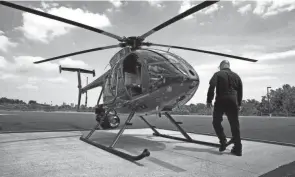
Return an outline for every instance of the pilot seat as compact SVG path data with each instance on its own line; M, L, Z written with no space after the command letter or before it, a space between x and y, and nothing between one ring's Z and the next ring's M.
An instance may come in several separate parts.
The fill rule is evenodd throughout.
M137 57L136 55L130 54L131 55L127 56L125 60L124 59L123 68L125 84L128 94L132 97L142 94L141 74L141 64L137 61Z

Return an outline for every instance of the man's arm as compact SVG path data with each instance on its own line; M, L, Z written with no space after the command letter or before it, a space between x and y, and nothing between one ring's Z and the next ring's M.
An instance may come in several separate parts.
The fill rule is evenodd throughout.
M238 99L238 106L241 106L241 104L243 96L243 84L241 79L238 75L238 82L239 80L238 85L237 95Z
M209 83L210 86L209 87L207 94L207 103L212 103L212 101L214 97L214 92L217 82L217 74L215 73L211 79Z

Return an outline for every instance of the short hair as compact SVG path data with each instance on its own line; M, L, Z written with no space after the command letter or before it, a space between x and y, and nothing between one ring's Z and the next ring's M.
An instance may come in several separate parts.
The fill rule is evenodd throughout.
M219 68L219 69L230 68L230 64L228 60L224 60L220 63Z

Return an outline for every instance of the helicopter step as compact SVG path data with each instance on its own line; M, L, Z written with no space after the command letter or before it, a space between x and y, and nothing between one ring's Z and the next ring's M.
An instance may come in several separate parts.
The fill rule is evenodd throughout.
M139 116L153 131L154 132L153 135L156 136L172 139L182 141L198 144L200 144L215 147L220 147L220 144L213 143L209 142L200 141L192 139L187 133L179 124L182 124L182 122L178 122L174 120L172 116L167 112L165 112L164 115L169 119L172 124L176 126L179 131L185 138L175 137L176 136L167 135L159 133L156 129L156 126L151 125L143 116ZM232 138L226 145L226 147L233 143L233 142Z
M118 150L114 149L114 147L126 128L128 126L132 125L132 123L130 123L131 119L134 117L135 111L134 111L129 114L129 115L123 126L117 134L112 143L109 147L106 146L95 142L90 140L91 135L95 132L94 131L98 129L103 130L103 129L101 126L101 122L98 122L96 126L92 129L86 137L81 136L80 139L81 140L87 143L97 147L108 152L118 156L124 159L128 160L132 162L140 160L148 156L150 156L150 152L146 149L144 149L142 153L136 156L128 154ZM105 119L106 118L108 114L106 114L103 119Z

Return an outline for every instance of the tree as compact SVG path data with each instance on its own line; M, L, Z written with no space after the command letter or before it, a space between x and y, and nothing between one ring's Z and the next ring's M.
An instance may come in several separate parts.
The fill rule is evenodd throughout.
M240 113L242 115L259 115L261 114L259 108L260 104L257 100L253 99L249 99L247 100L243 100L242 103L242 109Z
M270 112L276 114L276 115L280 115L282 114L288 116L294 112L295 106L295 88L290 86L289 84L284 84L282 87L275 90L271 90L269 95L270 99L270 105L271 107ZM262 102L261 100L262 107L264 107L269 104L268 103L266 100L266 97L263 97Z
M27 103L30 104L37 104L37 102L33 100L31 100Z
M289 114L294 112L294 107L295 109L294 105L295 99L295 88L290 86L291 85L286 84L284 85L283 86L283 90L282 99L283 97L282 104L282 109L284 113L285 111L287 117L288 115L289 117Z

